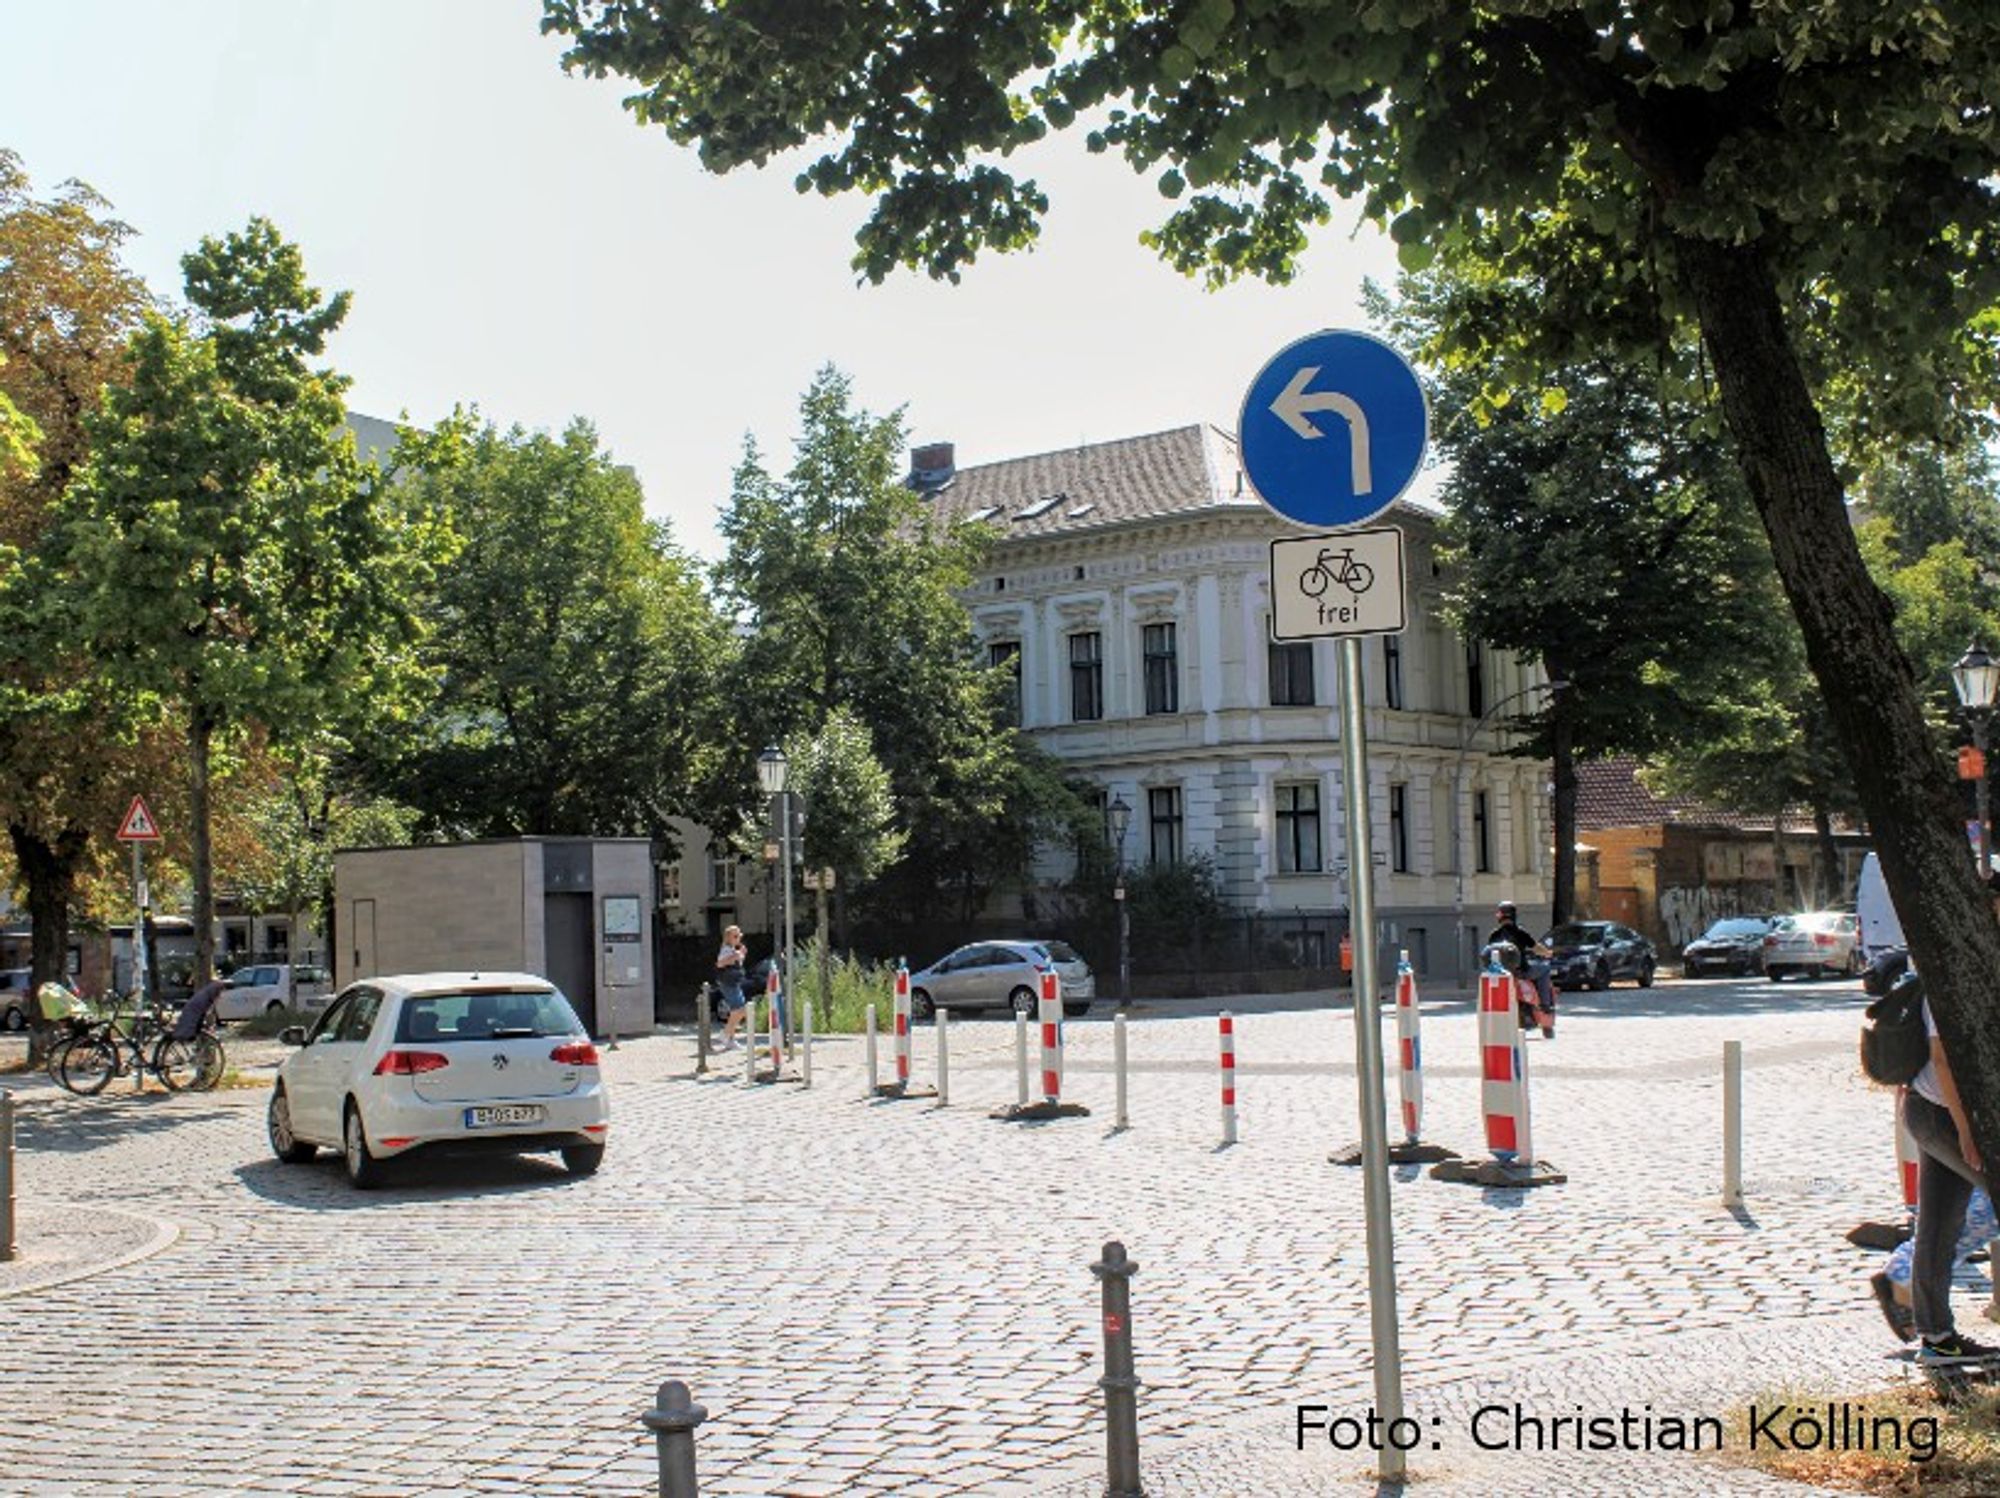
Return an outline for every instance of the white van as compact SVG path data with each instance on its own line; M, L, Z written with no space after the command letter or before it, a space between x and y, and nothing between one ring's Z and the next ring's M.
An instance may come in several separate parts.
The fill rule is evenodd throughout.
M291 1002L292 968L286 964L259 964L240 968L229 977L227 986L218 999L215 1012L220 1020L244 1020L286 1008ZM300 1010L311 1011L324 1007L330 992L330 976L324 968L316 965L300 964L297 970L297 1005Z
M1862 950L1870 961L1885 950L1906 946L1902 925L1891 901L1876 852L1869 852L1865 857L1857 886L1856 907L1860 922L1860 942Z

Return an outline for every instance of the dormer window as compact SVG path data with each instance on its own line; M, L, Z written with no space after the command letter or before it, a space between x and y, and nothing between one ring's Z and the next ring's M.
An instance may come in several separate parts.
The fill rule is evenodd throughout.
M1061 491L1036 500L1016 513L1012 518L1016 521L1021 521L1037 518L1057 505L1065 502L1069 497Z
M985 506L964 516L965 523L975 523L989 520L1000 513L1000 508L996 506Z

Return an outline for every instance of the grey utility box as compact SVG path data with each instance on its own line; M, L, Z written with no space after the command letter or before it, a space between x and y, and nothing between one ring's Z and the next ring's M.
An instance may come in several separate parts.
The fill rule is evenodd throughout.
M564 992L593 1035L606 1035L614 1015L620 1034L650 1033L653 1020L652 844L644 838L526 838L465 843L342 850L335 855L334 971L337 985L376 975L446 970L524 971L547 977Z

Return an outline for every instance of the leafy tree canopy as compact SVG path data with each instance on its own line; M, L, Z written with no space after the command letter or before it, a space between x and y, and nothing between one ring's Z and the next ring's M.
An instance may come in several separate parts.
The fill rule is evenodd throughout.
M419 504L444 516L462 547L427 595L424 662L438 688L409 737L371 749L375 784L418 809L425 832L464 836L546 834L667 836L672 815L710 816L724 757L720 696L732 644L703 592L699 574L662 525L647 521L639 480L603 449L590 423L577 419L558 436L484 424L463 412L433 433L412 433L399 451Z
M905 436L900 416L880 418L854 408L848 378L829 368L817 376L801 401L801 427L792 465L782 477L770 473L754 446L747 447L721 527L730 546L718 576L723 598L744 629L743 668L732 695L764 738L778 741L801 729L811 733L843 706L865 725L894 789L899 827L922 830L873 897L898 914L925 909L946 889L968 913L998 884L1025 872L1038 838L1070 812L1073 800L1048 759L1004 720L1002 675L979 662L961 593L971 581L982 538L971 532L940 532L929 524L924 502L900 481Z

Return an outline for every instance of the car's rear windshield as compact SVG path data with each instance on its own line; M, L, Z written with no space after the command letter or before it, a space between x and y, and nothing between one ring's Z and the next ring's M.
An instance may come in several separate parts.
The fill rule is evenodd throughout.
M1593 924L1570 924L1554 928L1545 940L1551 945L1584 945L1603 941L1606 933L1606 926Z
M1037 944L1055 963L1075 963L1083 960L1075 950L1062 941L1045 941Z
M1769 929L1769 921L1757 918L1740 918L1718 921L1705 933L1709 939L1762 934Z
M438 993L405 999L395 1035L398 1042L429 1043L560 1036L582 1033L582 1026L565 998L551 989Z
M1796 929L1818 932L1834 931L1843 918L1840 912L1815 912L1796 917Z

